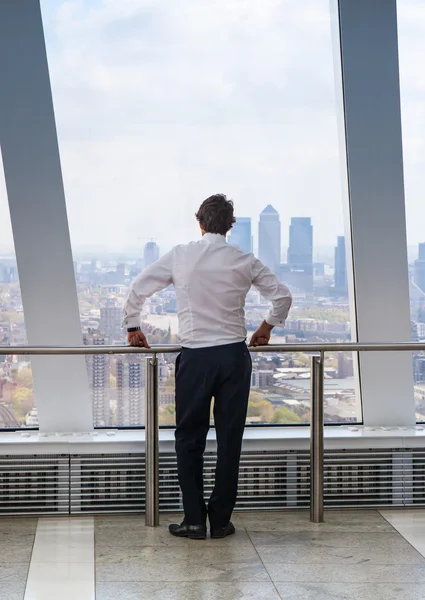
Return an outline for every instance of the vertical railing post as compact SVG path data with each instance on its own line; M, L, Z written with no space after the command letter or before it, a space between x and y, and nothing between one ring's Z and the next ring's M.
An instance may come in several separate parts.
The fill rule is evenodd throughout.
M147 360L147 370L145 424L145 493L146 503L145 520L146 526L155 527L159 526L159 437L158 414L158 362L157 357L155 354Z
M310 521L316 523L322 523L324 520L324 387L324 360L323 356L311 356L311 411L310 442Z

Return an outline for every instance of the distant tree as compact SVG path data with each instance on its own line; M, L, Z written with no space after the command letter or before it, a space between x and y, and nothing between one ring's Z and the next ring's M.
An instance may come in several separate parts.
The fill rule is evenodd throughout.
M175 403L167 405L160 410L159 419L159 424L166 426L175 426Z
M276 409L271 420L271 423L276 424L293 424L301 422L301 418L291 410L288 408L283 406Z
M13 411L22 421L28 412L33 408L34 404L34 398L33 394L31 390L25 387L18 387L13 394L12 399L12 403Z
M18 371L17 370L16 377L16 382L21 386L31 389L33 388L33 383L32 372L31 368L25 368Z
M259 417L261 421L266 423L270 421L273 415L273 407L271 403L260 393L251 391L249 399L248 408L248 417Z
M294 366L297 367L309 367L310 363L310 356L305 354L297 354L296 358L294 361Z

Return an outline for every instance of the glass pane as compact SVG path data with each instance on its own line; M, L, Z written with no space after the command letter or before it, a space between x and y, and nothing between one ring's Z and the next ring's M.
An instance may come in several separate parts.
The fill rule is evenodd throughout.
M425 183L425 89L419 66L425 58L425 6L416 0L398 0L397 6L398 12L400 77L405 186L408 252L410 279L410 293L412 340L425 342L425 244L423 191ZM425 421L425 353L416 353L413 357L414 387L417 421Z
M261 257L292 289L295 302L286 329L276 331L274 342L347 340L351 338L346 265L330 20L328 0L290 0L260 3L256 0L234 3L185 0L175 4L162 0L150 4L139 0L130 3L42 0L43 14L80 304L82 327L85 335L95 333L106 343L125 343L119 325L124 294L131 279L174 245L200 238L194 214L203 198L222 190L236 202L237 223L228 240ZM306 398L308 357L269 356L254 363L254 383L250 411L251 422L290 423L308 421L308 410L296 408L292 400ZM329 395L328 421L359 420L361 403L354 393L354 378L344 359L330 356L326 384ZM177 333L176 297L171 288L148 300L142 318L152 343L173 341ZM268 306L254 290L246 299L249 334L263 320ZM290 378L294 389L282 384ZM117 417L118 426L128 417ZM173 418L162 413L164 422Z
M0 347L22 345L27 344L25 324L19 281L7 196L1 153L0 154ZM30 358L25 356L9 355L0 355L0 429L14 429L24 427L38 427L37 411L36 411Z

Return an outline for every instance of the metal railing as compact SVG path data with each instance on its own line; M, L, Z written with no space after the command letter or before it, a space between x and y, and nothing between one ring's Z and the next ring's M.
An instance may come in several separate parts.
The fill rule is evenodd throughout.
M344 343L272 345L248 348L255 353L271 352L280 353L311 353L311 413L310 436L310 520L315 523L323 522L324 518L324 361L326 352L376 352L405 351L416 352L425 351L425 344L413 342L403 343L368 343L344 342ZM159 526L159 438L158 415L158 367L157 354L179 353L182 347L167 345L165 346L154 346L150 349L126 346L82 346L78 347L14 346L0 346L0 355L71 355L106 354L145 354L150 357L147 364L145 445L146 477L145 487L146 493L146 506L145 517L147 526L154 527Z

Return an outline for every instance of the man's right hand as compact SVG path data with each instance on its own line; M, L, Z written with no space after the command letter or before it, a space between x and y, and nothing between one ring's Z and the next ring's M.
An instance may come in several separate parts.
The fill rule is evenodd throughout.
M263 321L259 328L255 331L251 338L249 345L251 347L259 346L268 345L271 337L271 332L274 327L270 325L265 321Z
M144 333L140 330L137 331L133 332L128 332L128 343L130 346L143 347L149 349L150 347Z

